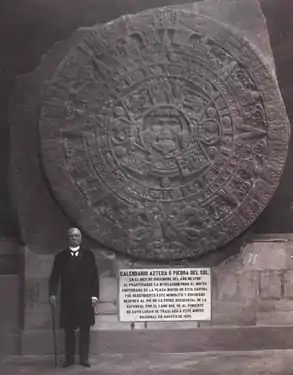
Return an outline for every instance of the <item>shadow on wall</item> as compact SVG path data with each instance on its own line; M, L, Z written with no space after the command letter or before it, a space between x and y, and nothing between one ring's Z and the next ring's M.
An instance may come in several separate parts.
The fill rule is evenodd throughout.
M0 168L2 172L0 176L0 236L16 238L20 236L16 214L11 193L10 179L9 160L10 146L8 111L8 101L16 76L30 72L38 66L41 56L52 47L56 41L68 38L77 28L84 26L90 26L97 23L104 23L127 13L135 13L147 8L186 3L191 1L169 0L113 0L109 1L83 0L46 0L39 2L32 0L19 1L15 0L5 1L0 2L0 120L1 124L0 131Z

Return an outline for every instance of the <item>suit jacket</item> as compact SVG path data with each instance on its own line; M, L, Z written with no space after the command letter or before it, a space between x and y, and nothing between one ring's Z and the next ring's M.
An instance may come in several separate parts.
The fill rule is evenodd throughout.
M60 328L75 328L83 326L92 326L95 322L95 318L94 309L92 305L91 297L95 296L99 299L99 286L98 269L97 269L94 255L91 250L85 249L81 245L78 257L73 257L68 249L59 252L55 257L51 273L49 279L49 295L56 295L59 283L61 288Z

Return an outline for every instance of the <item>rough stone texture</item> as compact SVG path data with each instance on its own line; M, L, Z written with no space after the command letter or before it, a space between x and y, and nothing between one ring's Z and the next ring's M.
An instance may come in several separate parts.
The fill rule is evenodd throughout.
M261 325L265 326L272 325L284 325L288 326L293 324L293 305L292 301L284 300L278 301L260 301L258 306L257 317L257 325Z
M30 4L19 11L12 1L3 3L0 15L1 39L0 45L1 53L1 105L0 110L1 124L1 194L0 229L5 236L17 235L17 222L14 207L11 203L10 184L6 172L9 165L9 122L7 114L7 100L16 75L31 71L37 66L40 56L51 47L54 41L69 37L73 30L82 25L89 25L98 22L108 21L126 12L137 12L149 6L151 7L179 3L179 1L157 0L138 0L134 1L122 0L112 2L87 0L80 2L76 0L70 1L70 12L66 1L62 3L58 0L51 0L49 5L45 2L32 2L28 0L23 0L22 4ZM278 72L278 77L289 116L292 120L292 77L291 64L293 53L290 47L292 38L292 16L293 6L291 2L286 0L267 0L261 2L266 18L271 39L274 56ZM292 230L292 210L290 206L292 202L292 190L290 186L292 167L292 153L289 157L284 177L270 206L257 222L256 229L260 232L284 232ZM248 5L238 13L234 12L233 19L245 29L250 32L261 41L266 41L262 34L264 26L245 24L243 12L247 12L250 6ZM241 6L239 1L230 1L231 6ZM218 1L217 5L222 6L223 1ZM259 20L260 16L256 14L254 19ZM206 0L199 4L204 6ZM223 12L225 18L228 12ZM258 30L254 32L257 26Z
M259 283L259 275L257 271L244 271L238 274L238 288L239 296L247 300L254 300L258 297L259 287L258 289Z
M126 0L97 2L93 0L85 0L81 2L77 0L70 1L70 11L66 1L53 0L49 2L33 2L29 0L23 0L24 7L21 12L13 1L3 3L0 15L1 40L0 44L1 56L1 103L0 107L1 129L1 194L0 229L4 236L17 235L17 222L10 189L9 179L6 173L9 166L9 122L7 114L7 100L16 76L24 72L30 72L36 67L42 54L50 48L55 40L65 39L70 36L73 30L82 25L90 25L97 22L106 22L126 12L137 12L149 7L161 6L181 2L177 0L140 0L132 1ZM293 6L291 2L286 0L268 0L260 2L266 16L279 76L279 80L287 107L288 114L292 119L292 73L290 68L292 58L291 43L293 27L291 22ZM286 231L292 230L292 211L290 207L292 200L292 191L290 187L292 164L292 158L290 154L283 182L279 187L272 204L259 221L258 230L267 232ZM244 24L241 10L238 14L234 12L233 19L244 27L261 40L266 40L261 33L265 27L254 24L254 28ZM230 1L231 6L241 6L239 1ZM216 5L221 6L225 3L221 0ZM259 20L261 18L256 14L255 19ZM255 27L258 27L258 31L254 33ZM206 0L199 3L206 4ZM248 5L244 11L249 10ZM222 12L226 16L228 12Z
M281 273L277 271L263 271L260 276L260 294L262 298L280 298L282 293L282 273Z
M280 243L276 242L267 242L265 247L262 242L255 242L250 244L245 248L245 253L243 258L243 262L247 269L264 270L283 270L287 269L288 265L287 263L288 259L288 252L284 249L280 248Z
M253 40L254 42L263 53L273 66L274 65L273 60L269 38L265 37L267 34L266 22L260 22L259 6L254 0L242 1L230 1L232 0L224 1L219 0L217 8L212 1L203 1L202 3L194 4L205 14L207 14L212 17L216 17L220 22L227 22L227 20L233 20L233 24L237 29L242 31L246 35L248 39ZM250 22L247 22L248 18Z
M292 119L293 109L291 105L293 92L292 87L293 80L290 74L290 68L293 56L293 51L289 48L292 38L293 26L291 22L293 9L293 2L285 0L265 0L260 2L265 16L267 20L267 25L270 35L270 39L277 71L279 84L280 85L284 101L286 104L287 113L292 125ZM281 182L277 191L270 203L269 207L257 221L254 227L255 233L287 233L292 232L292 226L293 222L292 218L293 212L292 208L293 196L293 190L290 188L291 184L291 179L290 174L292 170L293 153L289 152L285 169ZM293 139L291 136L290 145L290 150L293 144Z
M36 112L40 104L40 94L44 88L43 82L50 79L58 64L62 60L70 45L79 41L90 30L84 29L79 31L67 41L58 43L44 58L36 71L19 80L14 99L18 104L17 110L12 105L12 138L13 148L20 150L12 156L14 186L19 220L22 230L22 237L30 252L39 254L36 259L27 260L27 295L25 321L30 330L23 331L23 351L42 351L42 345L51 350L52 333L47 330L51 321L50 312L45 301L47 297L45 285L52 262L52 254L65 245L65 233L70 222L53 197L52 192L48 189L38 157L37 117ZM192 331L187 338L191 342L199 340L198 348L207 348L214 342L224 345L226 340L232 349L234 340L241 343L235 346L242 348L251 344L251 348L260 347L264 341L274 339L269 345L285 345L287 338L291 338L289 331L271 331L271 336L263 334L259 337L253 335L253 331L249 330L249 334L253 337L252 343L245 339L241 342L242 334L246 337L247 331L243 330L230 332L216 331L213 325L227 326L229 322L229 314L235 324L245 325L258 324L254 320L258 315L261 321L264 317L257 314L257 304L246 305L244 301L249 294L251 284L251 299L259 298L260 288L258 281L265 270L274 270L273 263L276 262L277 269L283 268L284 250L287 255L286 262L292 269L292 262L285 242L269 245L272 249L264 266L251 267L254 257L265 259L266 243L258 244L255 249L248 248L253 257L250 261L246 246L240 256L233 258L220 267L215 267L213 272L215 283L213 287L215 321L206 324L207 328ZM130 324L119 323L116 311L112 310L115 300L115 277L119 267L153 266L144 262L134 262L121 256L117 256L103 246L86 239L87 243L94 249L101 277L109 278L111 286L106 282L101 282L101 293L108 291L103 298L106 302L110 291L109 305L106 309L100 308L95 330L99 330L100 340L93 350L99 349L103 344L103 334L110 330L113 334L111 342L115 341L115 330L134 333L155 331L161 328L166 333L171 327L165 324L155 324L153 330L141 325L132 328ZM248 36L247 30L257 38L253 41L264 54L270 59L267 48L268 40L264 27L254 22L250 25L249 20L246 25L242 24L241 34ZM219 1L223 7L221 15L223 21L231 23L238 19L234 10L244 2ZM208 8L214 11L207 0L200 4L196 4L195 9L208 15ZM249 7L250 11L263 20L257 5ZM125 337L116 343L116 351L125 344ZM203 264L202 260L196 263L181 263L192 266ZM134 340L132 350L136 349L141 343ZM183 339L183 347L191 350L188 344ZM184 337L188 330L178 337ZM159 336L154 336L160 344ZM218 1L209 2L214 5ZM168 335L164 339L168 343ZM281 284L281 291L285 286ZM175 329L179 331L179 324ZM232 251L237 252L238 247ZM279 253L279 258L274 254ZM275 324L273 319L270 324ZM292 255L292 243L290 250ZM223 280L223 286L219 280ZM287 334L286 339L282 335ZM150 348L146 344L145 349Z
M40 94L44 89L43 83L52 76L54 69L63 58L70 45L78 42L89 30L84 29L65 42L57 43L51 52L44 57L38 69L32 74L20 79L12 102L17 102L19 107L12 106L11 112L13 148L20 151L13 152L13 164L15 171L14 178L19 218L22 230L22 236L33 251L50 253L54 249L63 247L65 241L63 233L69 224L67 219L60 210L60 208L52 198L51 193L45 186L39 163L36 162L37 123L35 108L40 102ZM271 63L271 57L268 38L263 17L257 2L250 1L246 11L247 17L245 24L241 20L243 6L242 2L233 2L227 0L217 1L212 0L193 4L193 10L206 15L214 16L217 7L220 20L228 24L236 24L241 34L250 38L257 47ZM192 9L192 5L186 5L186 9ZM21 125L17 122L19 118L23 121ZM40 215L39 212L46 212L46 215ZM24 198L23 190L27 191ZM31 170L26 169L28 164ZM25 120L26 126L22 126ZM111 266L109 261L107 267ZM25 189L20 188L25 185Z
M221 272L217 273L218 296L218 300L233 300L237 299L238 293L238 281L237 274L233 273L230 272L230 267L228 272ZM228 267L226 267L226 270L228 271ZM212 285L214 285L213 283L212 281Z
M285 274L284 277L284 294L286 298L293 298L293 271L288 270Z
M154 9L135 15L122 17L105 25L98 26L65 56L48 85L41 101L39 124L42 162L53 193L67 213L91 238L104 244L113 250L140 259L163 261L201 257L239 236L265 208L278 184L286 158L286 150L290 132L290 127L274 73L254 46L233 29L178 7Z
M100 302L95 309L95 310L98 315L107 314L116 314L118 313L118 309L116 301L114 302Z
M221 326L251 326L255 325L256 321L256 312L250 308L246 308L241 305L236 304L230 306L232 309L224 313L216 310L212 315L212 321L210 325L214 327ZM201 324L200 327L204 327Z

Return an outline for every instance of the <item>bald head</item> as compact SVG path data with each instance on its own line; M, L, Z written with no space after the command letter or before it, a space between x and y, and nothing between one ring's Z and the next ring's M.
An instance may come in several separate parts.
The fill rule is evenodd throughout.
M76 247L80 245L81 244L82 236L80 230L77 228L70 228L68 231L68 238L69 246Z

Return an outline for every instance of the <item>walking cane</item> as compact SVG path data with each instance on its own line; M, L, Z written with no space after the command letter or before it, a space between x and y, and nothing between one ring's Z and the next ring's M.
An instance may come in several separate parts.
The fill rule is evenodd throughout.
M51 303L52 319L53 336L54 348L55 365L55 366L59 365L57 363L57 350L56 337L55 320L55 308L53 303Z

